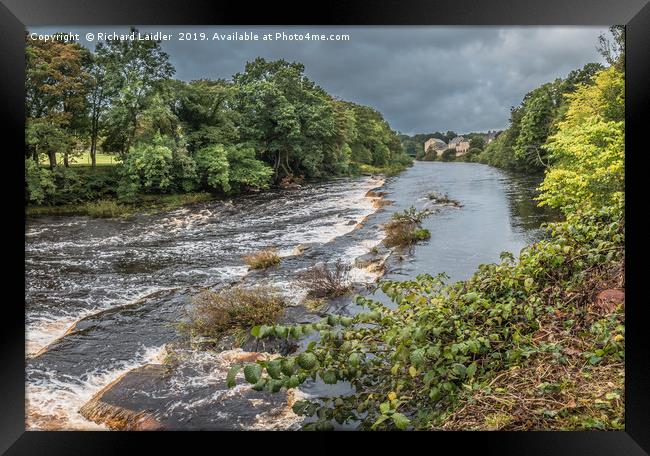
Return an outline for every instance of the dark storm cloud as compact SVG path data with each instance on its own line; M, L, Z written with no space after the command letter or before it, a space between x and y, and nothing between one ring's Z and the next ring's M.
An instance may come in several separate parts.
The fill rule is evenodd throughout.
M395 129L407 133L453 130L457 132L483 131L502 128L507 125L510 106L518 104L525 93L545 82L561 77L589 62L602 61L595 48L598 35L605 32L604 28L584 27L521 27L515 28L467 27L240 27L139 27L142 32L159 31L168 33L187 32L204 32L210 37L215 33L250 32L260 35L282 31L287 33L350 34L350 41L188 41L173 40L162 44L176 69L176 77L185 80L204 78L228 78L244 69L245 62L259 57L303 62L309 77L335 96L371 106L381 111ZM60 31L78 32L83 36L87 32L126 32L125 27L77 28L63 29L59 27ZM54 32L46 28L29 29L38 32ZM92 48L95 43L85 43Z

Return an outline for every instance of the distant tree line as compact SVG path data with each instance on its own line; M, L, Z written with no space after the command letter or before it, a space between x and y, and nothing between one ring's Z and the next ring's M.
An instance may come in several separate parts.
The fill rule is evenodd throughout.
M465 155L458 157L451 151L446 151L439 155L434 151L424 151L424 143L430 138L438 138L447 143L458 134L452 131L413 135L415 136L399 135L405 151L419 160L438 160L447 161L456 160L480 162L504 169L529 173L541 172L553 164L554 158L547 143L549 139L559 131L560 125L565 119L573 94L584 87L596 84L596 78L604 69L603 65L596 63L588 63L584 67L570 72L567 76L545 84L527 93L519 105L511 107L508 127L503 132L498 132L495 139L487 144L480 133L462 134L470 140L470 148ZM609 35L600 35L597 48L609 66L620 73L624 72L625 56L625 31L623 26L611 26Z
M476 159L480 161L501 168L525 172L538 172L549 166L549 154L543 146L547 141L548 137L557 132L559 122L563 119L569 105L567 95L573 93L581 86L587 84L592 84L594 75L603 69L602 65L595 63L590 63L578 70L574 70L565 78L559 78L552 82L547 83L527 93L519 105L511 108L509 127L493 140Z
M26 34L26 129L25 133L26 201L41 204L60 204L109 195L128 200L142 193L165 193L201 191L228 193L250 188L263 188L292 180L324 178L352 173L364 164L376 167L405 166L412 160L405 155L399 138L380 113L371 108L335 98L308 78L301 63L259 58L246 64L243 72L234 75L231 80L204 79L187 82L173 79L175 69L157 41L108 40L98 43L93 52L77 43L33 40ZM96 169L98 153L112 155L118 163L109 179L98 178L96 173L69 166L82 157L90 156L90 168Z
M549 137L555 133L568 108L568 95L574 92L583 85L593 83L594 76L605 67L596 63L588 63L582 69L571 71L565 79L559 78L552 82L544 84L526 94L519 106L511 108L508 128L498 133L493 141L487 144L483 134L477 133L462 134L470 140L470 148L466 154L456 157L454 150L447 150L439 155L434 151L424 151L424 143L430 138L437 138L446 142L458 135L452 131L445 133L439 132L409 136L402 135L401 140L407 153L415 153L415 158L419 160L431 161L435 160L446 161L458 160L480 162L501 168L524 172L540 172L549 165L549 154L543 147Z

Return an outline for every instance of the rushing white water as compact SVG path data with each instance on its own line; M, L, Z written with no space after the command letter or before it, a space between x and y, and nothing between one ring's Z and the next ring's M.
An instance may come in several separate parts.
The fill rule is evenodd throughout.
M133 226L111 221L94 233L95 225L103 221L84 218L72 220L50 218L45 226L39 221L37 226L29 226L26 233L27 305L27 355L33 355L63 334L74 322L97 312L138 300L156 291L187 285L197 285L239 280L248 270L241 260L243 254L273 245L277 246L281 256L292 255L297 245L307 243L325 243L354 229L355 224L374 211L372 200L364 197L367 191L382 184L380 179L365 178L331 194L323 193L304 205L290 197L297 192L290 192L278 209L240 213L238 217L224 217L224 208L234 207L231 203L218 203L218 207L194 210L183 208L160 217L140 220ZM66 233L65 228L73 229L73 233ZM261 233L256 227L265 227Z
M53 372L45 372L43 377L38 381L26 383L26 430L108 430L105 426L96 424L87 420L79 414L79 409L96 393L102 388L114 381L127 372L144 364L150 363L161 362L165 347L142 347L131 361L119 364L107 371L99 368L86 374L83 378L66 377Z
M240 281L249 272L241 259L244 254L274 245L285 258L295 256L299 244L324 244L352 232L356 225L376 210L372 199L365 196L367 191L384 183L381 179L363 178L323 184L294 191L263 194L230 201L209 203L156 216L139 216L129 220L108 220L79 217L49 218L28 220L26 234L26 321L27 357L34 360L27 367L27 425L29 429L102 429L78 414L79 408L101 389L128 371L156 360L162 349L160 331L170 331L165 315L177 307L166 302L164 295L160 304L147 298L160 291ZM305 293L288 277L280 275L264 278L284 293L292 304L296 304ZM61 338L75 322L88 317L97 318L101 333ZM122 307L144 298L151 302L136 320L120 317ZM254 426L265 429L277 427L277 418L291 426L291 415L267 413ZM346 252L332 252L332 259L358 253L365 254L373 242L361 241L358 247L349 247ZM131 325L141 325L155 337L142 333L142 345L133 341L142 332ZM222 380L217 371L198 381ZM232 392L214 391L212 398L216 401ZM116 308L119 313L105 317L100 312ZM51 343L61 340L53 353L46 353ZM111 331L127 331L131 335L126 339ZM115 322L105 328L101 321L111 317ZM68 373L61 363L63 359L75 371ZM197 406L205 403L208 398L194 400ZM192 400L176 407L192 407ZM363 275L359 270L354 277L361 279Z

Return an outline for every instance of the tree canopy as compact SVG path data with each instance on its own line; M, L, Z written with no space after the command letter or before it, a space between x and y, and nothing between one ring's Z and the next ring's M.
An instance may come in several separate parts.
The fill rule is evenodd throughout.
M121 198L131 200L139 193L164 193L203 190L226 193L266 187L290 180L317 179L352 173L361 165L380 167L403 166L410 162L396 133L376 109L335 98L306 76L302 63L255 58L229 80L207 78L188 82L172 79L175 71L160 43L154 40L110 40L99 42L93 53L76 43L32 40L27 36L26 157L41 165L46 156L52 176L62 157L67 168L69 157L89 151L93 168L98 151L114 156L119 163L118 182L111 190ZM28 201L57 203L57 193L45 184L39 189L35 186L49 175L30 165L26 170ZM74 176L73 171L56 175Z

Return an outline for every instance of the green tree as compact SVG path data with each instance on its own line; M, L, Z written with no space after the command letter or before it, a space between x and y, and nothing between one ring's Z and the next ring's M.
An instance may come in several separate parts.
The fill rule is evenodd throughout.
M148 106L153 96L160 87L162 83L173 75L174 69L170 63L168 55L162 51L159 41L151 40L131 40L109 39L97 51L106 68L106 82L114 95L111 100L110 107L107 117L106 137L104 141L104 148L118 153L124 159L135 139L141 114Z
M197 151L194 156L196 162L200 180L203 185L213 191L229 192L231 188L229 180L229 171L230 165L228 159L228 153L226 147L220 144L205 147Z
M485 146L485 139L480 136L476 136L470 139L470 148L473 148L483 150Z
M255 145L260 157L273 167L275 180L300 174L310 177L319 177L327 148L331 147L337 138L333 103L328 94L305 76L303 64L280 60L269 62L262 58L258 58L246 64L245 71L235 75L233 79L238 88L236 95L236 105L241 121L240 128L242 140Z
M268 188L273 174L273 169L267 164L256 158L255 150L251 145L241 144L228 147L227 152L227 156L229 164L229 173L228 177L230 186L233 190L238 191L244 186L251 188L260 189Z
M625 154L624 141L624 75L614 66L597 74L594 84L581 86L573 93L566 95L569 105L564 119L560 122L557 133L550 137L545 147L557 165L548 171L540 188L543 192L540 198L542 204L560 208L566 211L572 211L590 205L599 207L622 203L624 196L624 158Z
M172 148L170 145L173 141L158 135L152 141L139 143L134 146L125 157L122 169L122 178L118 192L121 198L126 200L133 199L138 192L153 193L166 193L173 189L174 179L174 164Z
M599 42L597 48L601 55L605 58L609 65L615 66L620 71L624 71L625 67L625 25L614 25L609 28L611 38L601 34L599 37Z
M106 114L109 107L111 98L114 94L113 90L115 87L108 84L106 64L107 58L103 49L103 43L98 43L94 54L92 54L88 67L89 79L88 101L89 109L89 127L90 149L91 164L93 168L96 166L96 156L99 138L103 128Z
M55 194L56 189L51 170L42 167L31 158L25 158L25 201L31 203L38 204L42 204Z
M519 132L513 146L514 152L517 159L525 163L528 168L533 169L547 166L545 152L541 147L546 141L551 129L559 104L557 98L558 82L545 84L527 94L523 102L522 108L523 114L519 123Z
M85 63L89 57L88 51L77 43L58 41L33 40L26 33L26 79L25 84L26 138L27 152L37 163L41 152L46 153L51 169L57 166L56 154L60 152L65 155L67 165L67 155L71 150L73 143L72 133L80 131L86 109L85 98L87 87L88 75L85 70ZM47 130L57 137L50 139L44 137Z
M231 144L239 141L239 135L237 127L239 123L237 111L233 109L236 87L233 83L222 80L212 80L203 79L186 83L174 80L170 86L174 95L172 102L171 109L181 123L186 136L188 150L192 153L211 144Z

